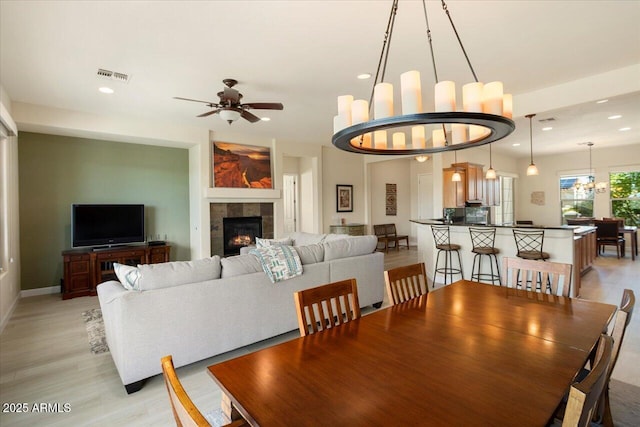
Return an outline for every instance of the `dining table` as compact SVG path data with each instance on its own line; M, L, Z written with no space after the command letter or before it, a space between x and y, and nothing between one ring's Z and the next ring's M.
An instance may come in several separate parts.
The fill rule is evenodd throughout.
M635 260L635 257L638 256L638 230L637 226L624 226L619 228L619 234L623 235L628 234L631 242L631 256L632 260Z
M403 303L373 311L353 321L308 336L297 338L210 366L208 371L223 393L223 409L229 418L241 416L252 426L374 426L378 425L437 426L499 425L504 426L545 426L551 419L615 313L614 305L461 280Z

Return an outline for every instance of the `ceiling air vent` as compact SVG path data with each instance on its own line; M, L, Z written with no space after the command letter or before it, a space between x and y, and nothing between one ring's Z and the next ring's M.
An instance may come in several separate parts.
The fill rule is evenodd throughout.
M118 81L122 83L129 83L130 77L128 74L116 72L104 69L98 69L97 74L98 77L110 80Z
M540 119L539 122L542 123L549 122L553 122L557 120L553 117L550 118Z

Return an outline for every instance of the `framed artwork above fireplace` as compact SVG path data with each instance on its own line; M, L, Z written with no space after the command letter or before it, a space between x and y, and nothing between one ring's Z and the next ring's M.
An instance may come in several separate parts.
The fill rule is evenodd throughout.
M211 145L211 152L212 188L236 188L273 189L271 151L269 147L220 142L213 141Z

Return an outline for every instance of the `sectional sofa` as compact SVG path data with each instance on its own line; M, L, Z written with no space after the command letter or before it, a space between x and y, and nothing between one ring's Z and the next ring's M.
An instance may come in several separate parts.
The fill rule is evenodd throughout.
M376 236L360 236L356 237L302 233L295 233L284 243L294 250L302 266L302 275L273 283L265 272L259 258L252 253L224 258L216 256L202 260L124 267L118 273L119 281L110 281L100 284L97 289L104 321L107 343L121 379L128 393L140 390L147 378L161 373L160 358L171 353L176 368L297 329L297 318L293 296L295 291L353 277L357 279L360 307L371 305L379 307L384 298L384 254L375 251L377 244Z

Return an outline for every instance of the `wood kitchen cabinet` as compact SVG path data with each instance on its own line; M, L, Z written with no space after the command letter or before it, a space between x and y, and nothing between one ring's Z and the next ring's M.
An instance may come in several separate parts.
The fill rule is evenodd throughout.
M452 179L453 173L456 172L456 168L443 168L443 208L464 207L467 199L467 194L466 171L458 168L458 172L461 176L461 182L453 182Z
M468 163L459 163L451 165L453 166L465 169L467 180L467 200L480 201L484 201L484 183L485 179L484 176L483 165Z

